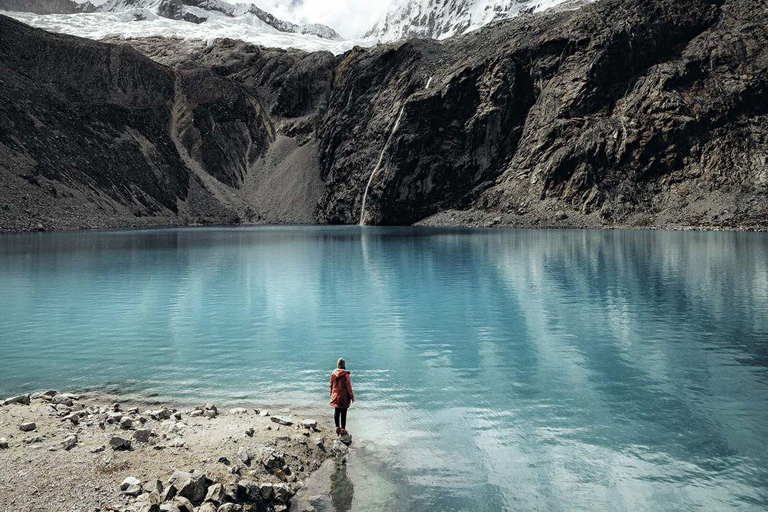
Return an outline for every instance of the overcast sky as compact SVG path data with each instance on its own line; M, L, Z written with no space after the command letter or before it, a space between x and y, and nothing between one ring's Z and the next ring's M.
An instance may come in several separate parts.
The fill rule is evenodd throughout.
M279 18L297 22L307 22L322 23L328 25L347 38L358 38L368 29L383 15L394 0L226 0L233 3L244 1L255 4Z

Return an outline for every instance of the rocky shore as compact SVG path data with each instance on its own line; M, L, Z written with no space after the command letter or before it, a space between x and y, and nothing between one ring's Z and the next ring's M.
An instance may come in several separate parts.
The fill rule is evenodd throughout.
M314 510L312 503L322 503L323 496L301 496L305 480L326 462L344 463L351 437L338 438L333 431L314 419L283 409L274 411L240 407L222 410L211 404L185 408L125 401L114 402L98 396L49 391L0 399L0 511L24 512L57 510L135 512L204 512Z

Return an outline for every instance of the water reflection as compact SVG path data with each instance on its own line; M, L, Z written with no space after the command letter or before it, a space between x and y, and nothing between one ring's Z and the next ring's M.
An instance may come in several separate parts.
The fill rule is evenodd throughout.
M465 230L334 228L187 229L137 232L44 234L0 237L0 356L0 391L8 394L33 388L107 386L143 394L225 402L279 400L303 405L326 404L327 374L340 352L348 359L359 398L349 426L397 485L379 492L356 476L357 493L339 493L339 503L351 510L485 510L574 509L619 510L717 508L759 509L768 505L768 241L765 234L559 231ZM336 489L351 488L343 476Z
M354 484L347 474L347 464L340 460L336 462L336 470L331 474L330 483L330 492L332 504L335 512L347 512L351 510L354 499Z

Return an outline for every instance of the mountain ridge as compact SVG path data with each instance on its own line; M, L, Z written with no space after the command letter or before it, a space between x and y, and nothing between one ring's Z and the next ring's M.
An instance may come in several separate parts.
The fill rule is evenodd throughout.
M149 38L128 41L153 66L159 62L171 77L191 74L197 92L192 114L184 116L187 136L178 137L189 156L185 159L166 137L144 134L143 138L168 150L183 185L174 196L179 208L137 209L136 223L196 223L230 219L242 222L366 223L532 227L758 229L768 228L768 101L768 37L762 28L768 15L748 0L700 2L692 0L603 0L578 10L536 14L498 23L443 41L416 39L369 48L356 48L342 55L265 48L233 40L203 42ZM78 226L72 215L53 219L45 208L25 208L21 197L48 193L47 204L57 203L47 187L58 188L67 179L40 172L36 159L65 151L60 142L35 149L28 114L19 106L0 114L0 134L16 126L13 138L0 139L1 160L26 162L23 173L10 166L0 171L17 176L18 190L0 197L0 226L11 230ZM136 156L150 163L144 139L132 135ZM228 82L233 90L224 103L209 88ZM176 133L170 112L163 115L166 133ZM4 74L0 94L5 100L9 81ZM7 52L0 52L0 70L7 69ZM51 38L50 34L35 32L20 37ZM222 153L241 155L233 162L217 156ZM3 105L31 105L15 97ZM79 134L78 140L96 142L91 134ZM96 183L100 196L114 192ZM29 57L38 66L51 60ZM179 106L179 95L164 100ZM210 132L228 117L221 132ZM42 121L38 107L31 115ZM62 82L62 98L70 94Z

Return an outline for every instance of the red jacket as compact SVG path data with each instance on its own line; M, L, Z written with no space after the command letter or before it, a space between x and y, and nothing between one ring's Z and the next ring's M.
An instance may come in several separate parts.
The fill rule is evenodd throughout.
M350 372L345 369L338 368L331 374L330 381L330 406L347 409L354 399L354 394L352 388L350 376Z

